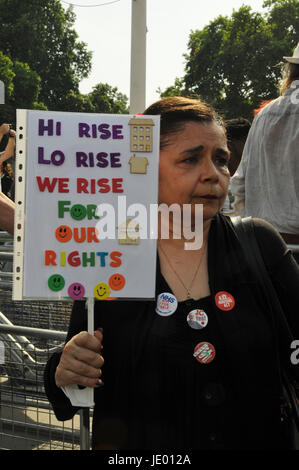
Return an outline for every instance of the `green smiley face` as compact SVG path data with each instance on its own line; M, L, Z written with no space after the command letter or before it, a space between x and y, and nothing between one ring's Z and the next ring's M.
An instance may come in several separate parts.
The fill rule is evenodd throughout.
M76 220L82 220L86 215L86 209L83 205L79 204L76 204L72 206L70 213L72 218Z
M65 284L65 281L63 277L59 274L55 274L51 276L50 276L48 280L48 285L50 289L54 291L58 291L62 290Z

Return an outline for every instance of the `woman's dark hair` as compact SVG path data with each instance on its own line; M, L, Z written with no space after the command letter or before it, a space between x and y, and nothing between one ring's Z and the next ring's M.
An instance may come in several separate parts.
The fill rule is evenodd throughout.
M225 121L227 136L228 141L237 140L246 140L250 129L251 128L251 124L249 120L245 119L246 118L238 117L240 118L236 118Z
M164 98L152 104L144 111L143 115L160 115L160 148L163 149L168 143L168 137L182 130L187 122L192 121L202 123L209 123L214 122L221 126L225 129L224 123L214 110L214 109L204 102L199 99L177 96Z
M296 64L287 62L283 67L282 74L282 81L279 89L281 95L284 95L286 91L294 80L299 80L299 64Z

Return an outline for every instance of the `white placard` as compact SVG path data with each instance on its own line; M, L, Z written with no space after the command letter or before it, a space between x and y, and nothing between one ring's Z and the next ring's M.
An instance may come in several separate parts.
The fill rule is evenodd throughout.
M158 116L109 115L18 110L17 114L16 183L16 203L14 257L14 284L13 299L18 300L25 298L60 299L71 298L153 298L155 294L155 281L156 259L155 212L149 208L157 204L160 120Z

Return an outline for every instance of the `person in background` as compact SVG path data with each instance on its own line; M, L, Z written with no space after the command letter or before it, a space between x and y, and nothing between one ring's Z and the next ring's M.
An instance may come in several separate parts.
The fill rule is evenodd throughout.
M241 162L231 181L231 189L235 197L234 210L234 215L251 216L261 218L271 223L277 230L288 244L299 244L299 42L292 57L284 57L286 62L283 69L283 78L280 90L281 96L267 104L254 118L244 149Z
M2 163L8 159L14 156L15 149L15 145L16 133L13 129L10 128L10 124L2 123L0 126L0 163Z
M3 193L11 199L14 200L14 176L13 172L12 165L6 161L2 162L4 163L0 163L0 168L1 188Z
M246 141L251 125L250 121L241 117L225 121L227 135L228 147L230 151L229 169L231 177L234 175L241 161L243 151Z
M15 152L15 148L16 132L10 128L10 124L2 123L0 126L0 167L1 165L0 173L1 177L0 182L0 193L2 190L2 178L7 175L10 179L12 175L12 170L11 165L5 172L5 164L3 167L3 163L10 158L14 156ZM7 185L6 183L4 192L6 193ZM5 179L4 182L5 183Z
M242 154L246 141L251 125L251 123L247 119L240 117L241 118L230 119L225 122L227 137L228 147L230 151L230 158L228 166L231 178L234 175L241 161ZM228 194L222 210L223 213L227 215L233 215L233 209L234 197L229 184Z
M4 194L0 191L0 230L4 230L13 235L14 233L14 219L15 207L15 203Z

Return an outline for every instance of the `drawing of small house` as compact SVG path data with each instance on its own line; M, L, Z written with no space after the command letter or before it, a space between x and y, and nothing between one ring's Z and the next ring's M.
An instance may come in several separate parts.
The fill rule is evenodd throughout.
M130 166L130 172L136 174L145 174L147 173L148 159L145 157L137 157L134 155L130 158L129 162Z
M128 219L118 227L118 240L120 244L138 245L140 241L140 239L139 224L138 224L131 219Z

